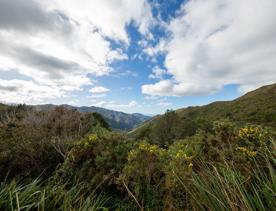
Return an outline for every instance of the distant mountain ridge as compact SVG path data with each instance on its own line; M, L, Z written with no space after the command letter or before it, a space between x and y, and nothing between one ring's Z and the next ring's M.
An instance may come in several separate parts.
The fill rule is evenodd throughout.
M130 114L126 113L107 109L93 106L82 106L80 107L64 104L59 106L61 106L67 107L65 108L75 109L80 112L84 113L88 112L89 113L96 112L102 115L112 129L117 130L123 130L127 131L132 129L140 124L145 121L149 120L152 117L137 113ZM34 107L38 110L47 110L55 108L58 105L49 104L45 104L43 105L36 105L32 107Z

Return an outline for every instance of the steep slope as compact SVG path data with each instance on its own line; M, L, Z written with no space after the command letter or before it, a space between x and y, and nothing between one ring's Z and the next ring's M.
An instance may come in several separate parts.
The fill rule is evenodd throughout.
M254 91L252 91L232 101L216 102L203 106L190 107L177 110L175 112L179 118L179 123L185 130L188 126L189 130L194 130L198 128L205 126L213 121L223 119L228 119L237 123L242 122L258 124L261 124L269 126L276 127L276 84L264 86ZM148 137L154 134L158 134L158 131L155 131L157 127L164 119L166 115L160 115L148 121L141 125L137 128L130 132L130 136L142 138L146 136ZM183 131L184 136L186 131Z
M151 117L140 114L129 114L122 112L111 110L93 106L87 107L85 106L81 107L77 107L69 105L61 105L67 108L71 108L83 113L89 113L96 112L102 115L104 118L108 123L112 129L117 130L125 130L127 131L132 129L150 118ZM51 104L48 104L44 105L39 105L35 106L36 109L41 110L47 110L51 109L55 107L56 106Z

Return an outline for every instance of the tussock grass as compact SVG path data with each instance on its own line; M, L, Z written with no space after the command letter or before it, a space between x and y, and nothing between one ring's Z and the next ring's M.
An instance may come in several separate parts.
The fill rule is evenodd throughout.
M67 189L66 184L62 185L44 185L40 180L35 180L30 183L26 184L22 184L15 181L12 181L8 183L4 182L0 186L0 210L14 211L17 210L39 210L43 211L50 210L65 210L63 211L72 210L92 211L97 210L106 210L105 205L107 201L106 197L100 195L96 197L84 191L84 186L81 184L77 184Z
M260 163L256 160L252 163L253 166L251 174L245 177L237 170L226 163L224 166L219 168L214 166L208 167L203 163L202 172L192 174L191 182L189 186L185 183L181 182L190 197L192 204L194 210L210 210L214 211L231 210L238 210L259 211L274 210L276 206L275 196L276 198L276 182L275 167L276 165L275 152L269 152L271 153L262 155L262 163Z

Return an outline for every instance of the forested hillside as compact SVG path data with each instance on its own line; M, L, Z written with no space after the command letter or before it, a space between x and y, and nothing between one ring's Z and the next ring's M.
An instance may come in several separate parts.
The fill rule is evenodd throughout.
M89 113L63 107L38 110L25 105L9 106L0 103L0 210L129 210L208 210L212 211L231 210L274 210L276 206L275 196L276 192L276 163L275 96L275 85L270 85L259 89L233 101L215 103L205 106L169 111L164 115L153 119L129 134L112 131L107 123L99 113Z

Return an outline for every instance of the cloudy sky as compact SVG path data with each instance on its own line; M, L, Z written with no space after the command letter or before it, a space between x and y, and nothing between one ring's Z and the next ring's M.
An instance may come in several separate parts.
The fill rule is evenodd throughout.
M128 112L139 112L147 114L161 113L168 109L174 109L191 105L202 105L213 101L232 99L258 87L276 82L276 0L151 0L61 0L0 0L0 102L11 103L42 104L46 103L97 106Z

